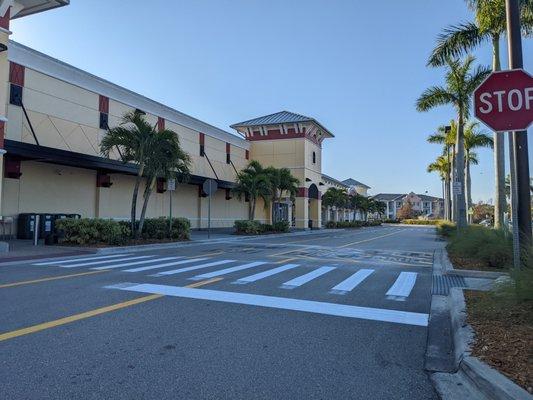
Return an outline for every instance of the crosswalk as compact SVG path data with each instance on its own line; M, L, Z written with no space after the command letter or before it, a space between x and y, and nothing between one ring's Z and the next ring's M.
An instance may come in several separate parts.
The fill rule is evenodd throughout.
M383 278L374 278L377 274L375 269L362 268L357 271L342 269L334 265L324 265L310 266L303 263L289 263L281 265L277 265L265 260L247 261L232 259L220 259L204 256L195 257L143 255L114 254L98 256L83 257L37 262L31 265L43 267L78 268L85 267L94 270L118 270L125 273L145 273L152 278L170 277L177 275L185 275L188 280L199 281L222 277L237 285L260 284L261 279L272 278L281 282L277 287L281 289L292 290L314 282L320 282L323 278L328 284L327 293L341 296L355 291L369 280ZM388 275L388 290L382 294L386 300L405 301L409 298L416 284L418 276L416 272L402 272L398 273L391 285ZM346 275L332 285L330 277L336 269ZM284 273L291 273L291 279L284 278ZM341 276L337 271L335 276Z

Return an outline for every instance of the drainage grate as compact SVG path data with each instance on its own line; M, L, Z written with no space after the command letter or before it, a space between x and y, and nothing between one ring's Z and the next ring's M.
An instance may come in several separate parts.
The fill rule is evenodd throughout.
M464 279L462 276L452 275L434 275L432 283L432 295L448 295L451 287L467 287Z

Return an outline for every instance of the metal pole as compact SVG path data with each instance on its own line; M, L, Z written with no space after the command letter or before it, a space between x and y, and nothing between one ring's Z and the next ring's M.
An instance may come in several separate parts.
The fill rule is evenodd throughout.
M211 194L209 194L208 197L208 239L210 238L211 220Z
M531 218L531 208L530 185L528 151L527 131L516 131L512 133L514 151L512 154L516 174L516 199L517 206L515 214L517 218L512 222L518 224L521 255L521 262L525 263L531 244L532 233ZM509 69L523 68L520 17L518 0L506 0L506 16L509 58Z
M169 190L169 238L172 239L172 192L173 191Z
M38 245L38 241L40 224L40 216L41 215L37 214L35 216L34 226L34 230L33 245L36 246Z

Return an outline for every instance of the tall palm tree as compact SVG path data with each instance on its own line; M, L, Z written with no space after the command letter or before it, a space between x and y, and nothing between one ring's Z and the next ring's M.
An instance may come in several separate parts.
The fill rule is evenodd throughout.
M471 181L470 164L478 165L477 155L473 151L473 149L485 147L492 148L493 146L493 139L489 136L481 131L478 130L479 126L479 122L468 122L465 126L464 134L465 152L465 172L466 192L467 210L472 206L471 189Z
M483 43L490 42L492 46L493 59L492 66L493 71L501 71L500 48L500 39L505 34L506 26L505 0L466 0L469 6L475 13L475 22L469 22L447 27L439 37L436 46L429 59L428 65L437 66L445 65L447 57L457 57L469 52ZM503 221L503 215L506 208L505 187L505 164L503 135L495 133L494 138L495 195L495 228L500 227ZM533 0L520 0L521 26L525 37L531 35L533 28Z
M243 197L249 201L249 220L254 220L257 201L259 199L263 200L265 207L269 204L272 197L271 184L269 177L262 165L257 161L254 160L249 163L247 167L237 174L236 185L233 189L239 200Z
M144 175L149 154L149 150L153 143L156 132L155 128L146 119L140 111L136 110L123 115L120 126L109 129L100 144L100 151L103 156L108 157L113 149L118 148L121 158L123 162L133 162L137 164L138 168L132 196L131 213L131 231L133 236L135 234L136 208L139 189L141 183Z
M471 96L476 87L488 76L490 70L484 67L480 66L473 70L472 67L474 60L473 56L468 56L464 62L448 59L448 66L445 79L446 83L446 87L438 86L430 87L424 91L417 101L416 107L418 111L427 111L437 106L449 104L454 106L457 113L457 134L456 143L455 170L454 179L459 182L461 188L460 192L456 196L456 204L457 214L455 217L458 228L463 228L467 225L466 214L466 209L464 185L464 138L463 131L465 122L468 118L470 113L469 106Z
M441 126L438 128L437 133L431 135L426 139L430 143L436 143L444 146L444 155L446 156L449 166L446 181L448 184L447 188L450 189L450 182L454 181L452 175L454 167L453 163L454 163L455 150L457 135L457 125L455 120L451 120L449 127ZM445 219L452 219L452 200L450 195L445 196Z
M138 237L141 235L144 223L147 208L150 197L156 184L157 178L173 179L178 178L183 181L187 178L190 173L191 158L182 148L177 133L171 130L165 129L155 133L152 145L149 149L146 165L146 174L147 180L143 196L143 204L136 235Z
M450 220L451 218L451 214L450 199L451 195L450 182L451 162L447 155L441 155L432 163L427 167L427 172L437 172L442 180L443 188L443 196L445 201L445 205L444 215L445 219Z
M279 203L284 193L288 195L293 201L298 191L299 180L292 175L291 171L287 168L281 168L269 167L265 169L265 171L269 178L271 186L271 194L274 205ZM273 214L273 222L279 222L279 213L275 210Z

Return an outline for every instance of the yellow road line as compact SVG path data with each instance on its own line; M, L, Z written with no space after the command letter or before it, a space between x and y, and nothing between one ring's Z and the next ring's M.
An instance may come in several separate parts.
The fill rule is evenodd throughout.
M18 286L37 283L50 281L69 278L74 277L97 274L100 273L107 272L110 270L99 270L97 271L93 271L73 274L58 276L49 277L31 280L25 281L14 282L0 285L0 288L5 288Z
M403 229L400 229L400 230L387 234L371 238L359 241L354 242L339 246L337 246L337 248L341 248L348 247L353 245L367 242L385 237L393 235L399 233L403 231Z
M217 282L223 279L224 278L219 277L217 278L213 278L203 281L193 283L186 286L188 288L194 288Z
M216 252L210 253L198 255L190 256L183 256L186 258L196 258L200 257L211 256L218 255L223 253L223 251L218 251Z
M51 328L63 325L80 320L110 312L160 298L164 296L160 294L154 294L146 296L108 306L103 307L66 317L20 329L0 334L0 342ZM212 283L219 281L224 278L215 278L195 283L185 286L188 287L197 287Z

